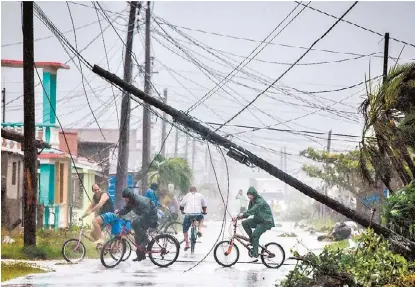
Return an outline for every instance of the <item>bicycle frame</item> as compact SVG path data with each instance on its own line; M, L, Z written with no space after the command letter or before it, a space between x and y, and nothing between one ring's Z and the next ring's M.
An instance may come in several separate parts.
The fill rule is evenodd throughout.
M234 226L233 230L233 234L230 240L230 244L227 251L226 250L225 255L229 255L231 253L234 243L235 239L237 241L241 244L249 251L250 251L249 245L251 245L250 239L242 235L236 233L238 220L237 218L234 222L233 226ZM260 245L258 246L264 251L270 255L273 254L267 250L264 246ZM249 243L244 243L247 242Z
M163 251L163 249L159 251L150 251L146 249L144 250L142 250L143 248L135 243L135 240L130 237L135 234L132 232L134 231L127 231L125 225L124 225L120 234L120 238L125 240L129 242L131 244L137 249L140 249L146 253L144 254L151 254L149 253L155 254L164 252ZM147 236L151 238L150 239L149 241L153 240L154 238L152 235L153 231L149 229L149 231L147 231ZM122 219L126 221L128 220Z

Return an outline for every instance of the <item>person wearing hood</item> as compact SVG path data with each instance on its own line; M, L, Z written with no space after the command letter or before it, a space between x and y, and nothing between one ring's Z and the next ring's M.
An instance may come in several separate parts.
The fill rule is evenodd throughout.
M149 199L143 196L134 194L127 188L123 190L122 195L126 203L125 207L120 210L116 210L115 213L121 216L126 214L132 211L137 215L132 221L131 225L135 233L135 241L138 247L136 253L137 251L137 258L132 261L140 261L145 259L145 249L148 242L147 231L150 227L152 228L156 228L158 222L157 209L155 204Z
M245 231L248 235L251 241L252 245L252 252L251 254L253 258L258 258L259 239L263 233L275 226L272 211L270 207L264 199L258 193L255 188L251 186L247 191L247 195L250 201L248 207L247 211L238 215L238 218L247 218L252 215L254 217L242 221L242 225Z

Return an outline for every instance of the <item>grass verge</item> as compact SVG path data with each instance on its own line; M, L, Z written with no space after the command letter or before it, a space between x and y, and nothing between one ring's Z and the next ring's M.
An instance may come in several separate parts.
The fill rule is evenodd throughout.
M39 230L37 233L37 246L23 247L23 236L19 234L11 234L6 231L2 231L2 235L4 236L8 235L16 241L12 244L2 244L1 251L1 257L4 259L38 260L62 260L63 258L61 251L63 244L67 239L74 238L78 238L79 234L76 230L65 231L57 230L59 231L51 230ZM99 255L93 243L86 239L82 240L86 248L86 258L95 259L99 258Z
M22 276L29 275L27 274L45 273L46 271L39 268L35 266L25 263L20 262L12 263L7 263L1 262L1 282L2 282L16 278Z

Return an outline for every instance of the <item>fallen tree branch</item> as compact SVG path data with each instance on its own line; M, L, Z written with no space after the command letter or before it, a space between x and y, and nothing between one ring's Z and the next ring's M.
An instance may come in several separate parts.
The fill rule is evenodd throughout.
M14 141L22 144L24 141L24 135L20 133L3 128L1 128L1 137L5 138L6 139ZM41 140L35 140L36 144L36 148L40 149L51 148L51 145L48 143Z

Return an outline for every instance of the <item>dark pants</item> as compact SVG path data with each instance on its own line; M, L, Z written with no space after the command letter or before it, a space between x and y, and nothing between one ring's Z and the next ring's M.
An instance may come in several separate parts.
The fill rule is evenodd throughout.
M245 231L248 235L251 240L253 246L252 253L253 257L257 257L258 255L259 242L260 236L268 230L272 228L272 224L269 222L259 222L255 219L254 218L250 218L243 221L242 220L242 225ZM256 229L253 232L252 229Z
M143 215L135 217L132 221L132 229L134 230L135 234L135 241L138 247L139 246L145 248L148 243L148 240L147 231L150 227L155 228L157 225L157 217L152 216L146 216Z

